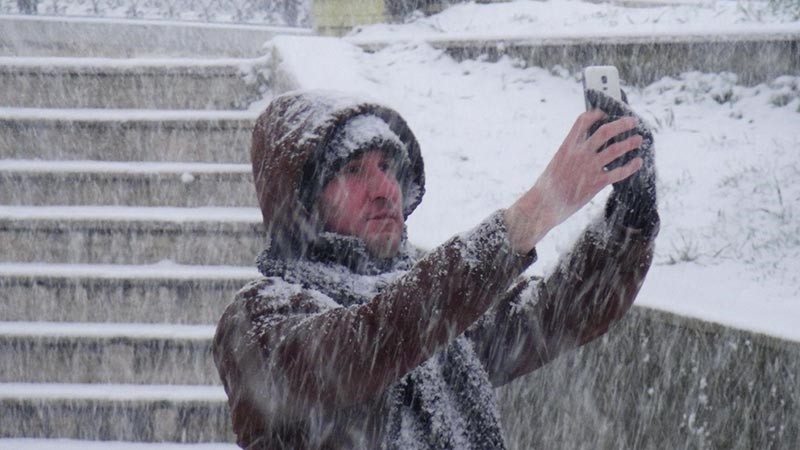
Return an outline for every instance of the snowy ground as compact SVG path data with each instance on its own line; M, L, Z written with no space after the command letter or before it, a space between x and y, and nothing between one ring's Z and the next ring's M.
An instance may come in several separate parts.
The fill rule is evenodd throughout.
M797 27L797 21L800 16L800 4L787 0L770 2L765 0L641 0L599 1L558 0L540 1L518 0L505 3L486 4L468 3L454 6L438 14L426 18L420 17L405 24L364 26L351 33L350 37L366 40L398 40L465 37L528 36L550 37L601 34L639 34L710 33L730 33L738 30L761 31ZM630 7L624 5L640 5L640 7Z
M510 58L494 63L475 61L456 62L423 42L398 43L373 54L364 53L347 41L393 41L405 36L494 36L503 33L520 35L533 28L536 33L624 33L642 26L659 27L660 32L692 33L710 21L723 33L771 29L800 31L800 22L786 14L771 13L765 2L721 2L646 8L632 8L564 0L544 2L522 1L489 5L467 4L454 7L438 15L402 25L373 25L355 32L344 40L312 38L277 38L274 45L301 86L364 93L401 111L421 141L426 163L428 193L409 223L409 236L414 243L429 248L477 223L494 209L507 206L533 182L553 154L583 106L579 76L564 71L525 67ZM631 104L655 129L662 223L655 264L637 303L799 341L796 317L800 316L800 79L795 73L752 88L739 85L734 74L685 73L676 79L666 78L643 88L626 87ZM555 263L558 253L567 248L585 224L601 210L606 195L602 195L539 244L540 261L532 271L545 274Z

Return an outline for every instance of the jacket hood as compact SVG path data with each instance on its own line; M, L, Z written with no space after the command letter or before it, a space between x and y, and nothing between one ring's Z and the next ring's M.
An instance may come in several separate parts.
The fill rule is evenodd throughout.
M275 98L257 120L253 133L251 155L256 192L270 243L266 254L274 258L291 259L303 257L311 243L317 239L321 229L312 210L314 202L307 199L309 192L317 192L319 187L309 180L309 169L330 158L330 152L335 151L331 144L338 131L352 118L362 115L373 115L383 120L404 146L408 160L406 169L399 180L403 191L403 212L406 219L421 201L424 193L424 166L418 142L403 118L394 110L382 105L340 93L324 91L294 91Z

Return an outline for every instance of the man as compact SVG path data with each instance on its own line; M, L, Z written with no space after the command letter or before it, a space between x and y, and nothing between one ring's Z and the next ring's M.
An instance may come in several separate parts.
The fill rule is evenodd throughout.
M546 170L517 202L423 256L407 243L404 222L423 198L425 173L418 143L403 119L390 108L331 93L295 92L276 98L258 120L253 134L252 157L256 188L271 245L257 259L263 277L243 287L221 318L214 341L214 357L228 396L239 446L250 449L501 449L504 445L493 389L541 366L561 354L599 336L630 307L648 269L658 225L652 157L652 136L624 105L599 95L593 98L615 119L589 135L592 125L608 117L601 109L582 113ZM547 279L517 279L535 260L535 243L612 182L615 187L604 216L590 227ZM628 162L612 170L608 164L622 157Z

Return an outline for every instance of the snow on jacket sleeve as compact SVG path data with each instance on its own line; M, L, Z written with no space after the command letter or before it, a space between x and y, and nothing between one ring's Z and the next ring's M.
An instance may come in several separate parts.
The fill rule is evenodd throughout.
M296 326L304 320L338 307L332 300L317 292L307 290L278 278L271 277L258 279L247 284L236 295L234 302L227 307L219 322L213 345L213 356L228 397L234 431L237 435L237 443L243 448L268 448L277 442L293 449L302 437L295 434L291 428L282 429L282 424L293 420L292 404L286 402L285 381L271 366L270 349L278 345L286 329ZM270 442L263 442L266 436L270 436Z
M629 310L642 284L652 261L655 233L644 235L641 231L600 220L588 228L569 253L563 256L553 273L545 278L526 279L513 287L499 304L468 331L494 385L499 386L540 367L564 352L582 345L602 335Z
M407 273L369 302L358 306L326 308L313 301L313 295L322 295L295 286L296 291L276 295L274 287L256 285L243 289L220 319L214 344L214 357L228 395L235 429L242 444L263 433L265 424L278 420L286 422L308 418L309 411L334 411L375 400L393 383L426 360L438 349L448 344L482 316L510 286L532 261L531 255L519 256L511 250L501 212L497 212L471 232L453 238L424 257Z

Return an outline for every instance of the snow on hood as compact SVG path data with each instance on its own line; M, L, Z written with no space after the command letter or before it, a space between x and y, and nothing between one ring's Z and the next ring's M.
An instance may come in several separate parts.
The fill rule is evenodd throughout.
M369 127L360 127L361 132L381 133L380 140L386 144L398 141L408 159L408 168L400 182L403 189L404 215L406 219L421 201L424 193L424 166L418 142L403 118L393 109L370 101L331 91L293 91L275 98L258 118L253 133L251 155L256 190L265 226L271 242L269 252L273 258L296 258L302 256L321 230L308 205L314 202L303 201L309 189L316 189L313 183L304 182L309 166L326 160L326 153L341 150L329 145L339 129L358 116L372 115L382 119L386 127L376 126L372 121ZM358 141L370 142L369 136L358 135Z

